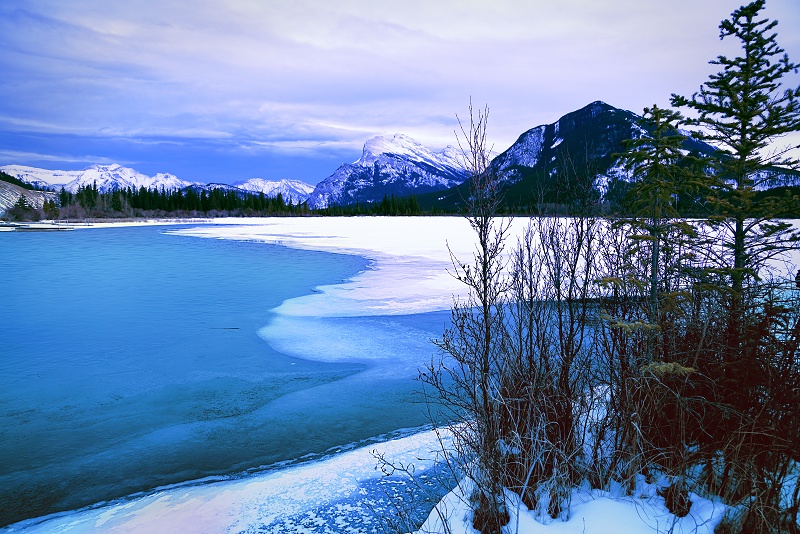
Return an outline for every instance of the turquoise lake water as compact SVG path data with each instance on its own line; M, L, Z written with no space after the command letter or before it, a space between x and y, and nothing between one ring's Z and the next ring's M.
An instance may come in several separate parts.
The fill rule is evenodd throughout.
M325 320L325 329L314 326L324 319L292 320L293 356L301 355L304 342L315 346L340 330L356 345L358 340L382 335L384 356L378 366L356 357L349 363L322 363L279 353L258 335L265 326L282 327L270 310L286 299L309 293L317 285L338 283L367 267L366 259L255 243L204 239L165 234L167 227L136 227L45 233L0 233L0 278L2 282L0 347L0 525L112 499L162 486L214 475L227 475L305 458L427 423L410 361L426 362L434 351L428 340L441 334L448 314L440 313L388 318L372 317ZM402 368L393 368L391 355L403 353ZM401 331L402 335L386 337L386 330Z

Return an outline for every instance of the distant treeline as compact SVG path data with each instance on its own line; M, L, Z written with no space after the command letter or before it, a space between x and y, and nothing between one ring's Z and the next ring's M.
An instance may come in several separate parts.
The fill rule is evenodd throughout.
M351 216L366 215L389 216L402 216L429 215L433 213L422 210L416 196L399 197L395 195L385 195L380 203L362 203L356 202L352 204L342 205L333 205L326 208L314 210L316 214L332 216Z
M5 214L5 219L30 220L44 217L54 219L153 217L183 217L296 216L311 215L334 216L407 216L461 214L465 206L454 205L448 208L431 203L428 197L385 195L380 202L357 202L342 205L336 204L320 209L312 209L305 203L295 203L279 194L272 198L263 194L219 188L210 190L190 188L179 190L131 188L101 193L95 183L71 193L62 188L58 196L58 202L47 201L41 210L26 205ZM800 218L800 187L790 186L755 192L751 209L755 217L765 207L770 207L776 216L782 218ZM574 203L552 202L514 206L508 202L498 208L497 215L563 215L575 213ZM598 198L584 199L588 209L598 215L629 216L627 190L623 194L617 191L603 202ZM704 198L682 198L674 204L681 217L694 217L708 215L711 211ZM39 189L0 171L0 180L31 190ZM775 206L782 207L775 212Z
M288 203L281 194L271 198L261 193L250 193L223 189L199 190L188 188L181 190L149 189L141 187L137 190L131 188L102 193L94 185L79 188L74 194L62 189L59 195L59 217L64 218L80 218L84 217L103 218L165 216L287 216L308 214L309 210L306 204L293 204L290 198Z
M407 216L427 214L420 209L416 196L402 197L386 195L380 203L358 203L342 206L334 205L327 208L314 210L305 203L293 204L290 198L288 203L280 193L273 198L262 194L222 189L200 190L189 188L181 190L152 190L142 187L137 190L125 189L102 193L94 185L80 188L73 194L61 188L57 216L61 218L109 218L158 216L162 217L223 216L286 216L309 215L349 216L364 215Z

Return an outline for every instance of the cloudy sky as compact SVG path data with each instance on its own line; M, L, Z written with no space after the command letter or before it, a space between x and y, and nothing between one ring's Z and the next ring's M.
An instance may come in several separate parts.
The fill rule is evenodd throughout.
M188 180L229 182L253 177L300 179L314 184L328 176L340 163L357 160L366 139L402 132L437 150L455 142L456 115L465 116L470 101L490 107L489 134L496 150L504 150L526 129L550 122L597 99L636 112L651 104L668 105L671 92L690 95L716 70L707 62L722 53L736 53L735 41L719 41L718 24L742 3L728 0L231 0L1 0L0 5L0 164L20 164L60 170L81 169L93 163L121 163L148 174L167 171ZM800 1L768 0L764 16L779 20L779 42L795 62L800 62Z

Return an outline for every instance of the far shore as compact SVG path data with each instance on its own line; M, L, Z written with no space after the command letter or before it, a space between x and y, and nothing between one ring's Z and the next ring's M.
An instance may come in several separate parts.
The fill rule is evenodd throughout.
M210 218L145 218L93 219L89 219L71 220L67 219L49 220L42 220L25 224L43 224L72 226L76 228L87 228L94 227L96 228L107 227L153 225L188 224L195 224L212 223L216 219Z

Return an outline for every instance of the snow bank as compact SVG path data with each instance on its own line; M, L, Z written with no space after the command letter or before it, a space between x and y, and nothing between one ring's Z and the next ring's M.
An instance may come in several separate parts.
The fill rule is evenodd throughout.
M649 492L641 498L625 497L614 497L607 492L596 490L574 490L572 498L571 515L567 521L537 518L519 499L515 494L507 493L507 499L511 520L503 531L508 534L649 534L658 533L685 534L713 534L727 507L692 494L690 498L693 504L689 515L678 519L665 508L663 498L653 496L654 492ZM447 494L431 513L427 521L415 534L473 534L477 532L471 526L472 513L467 504L471 487L467 482Z
M91 532L123 534L151 534L180 532L205 533L285 532L364 532L358 528L375 514L365 504L373 501L365 488L365 484L382 476L373 450L396 462L415 463L418 473L432 467L438 446L434 432L426 431L412 436L361 448L326 459L235 480L171 487L146 495L87 509L24 521L8 527L8 532L29 534L50 533L76 534ZM322 519L327 508L339 513L338 522L342 529L331 530ZM308 526L301 528L301 517ZM338 503L338 511L334 509L333 503Z

